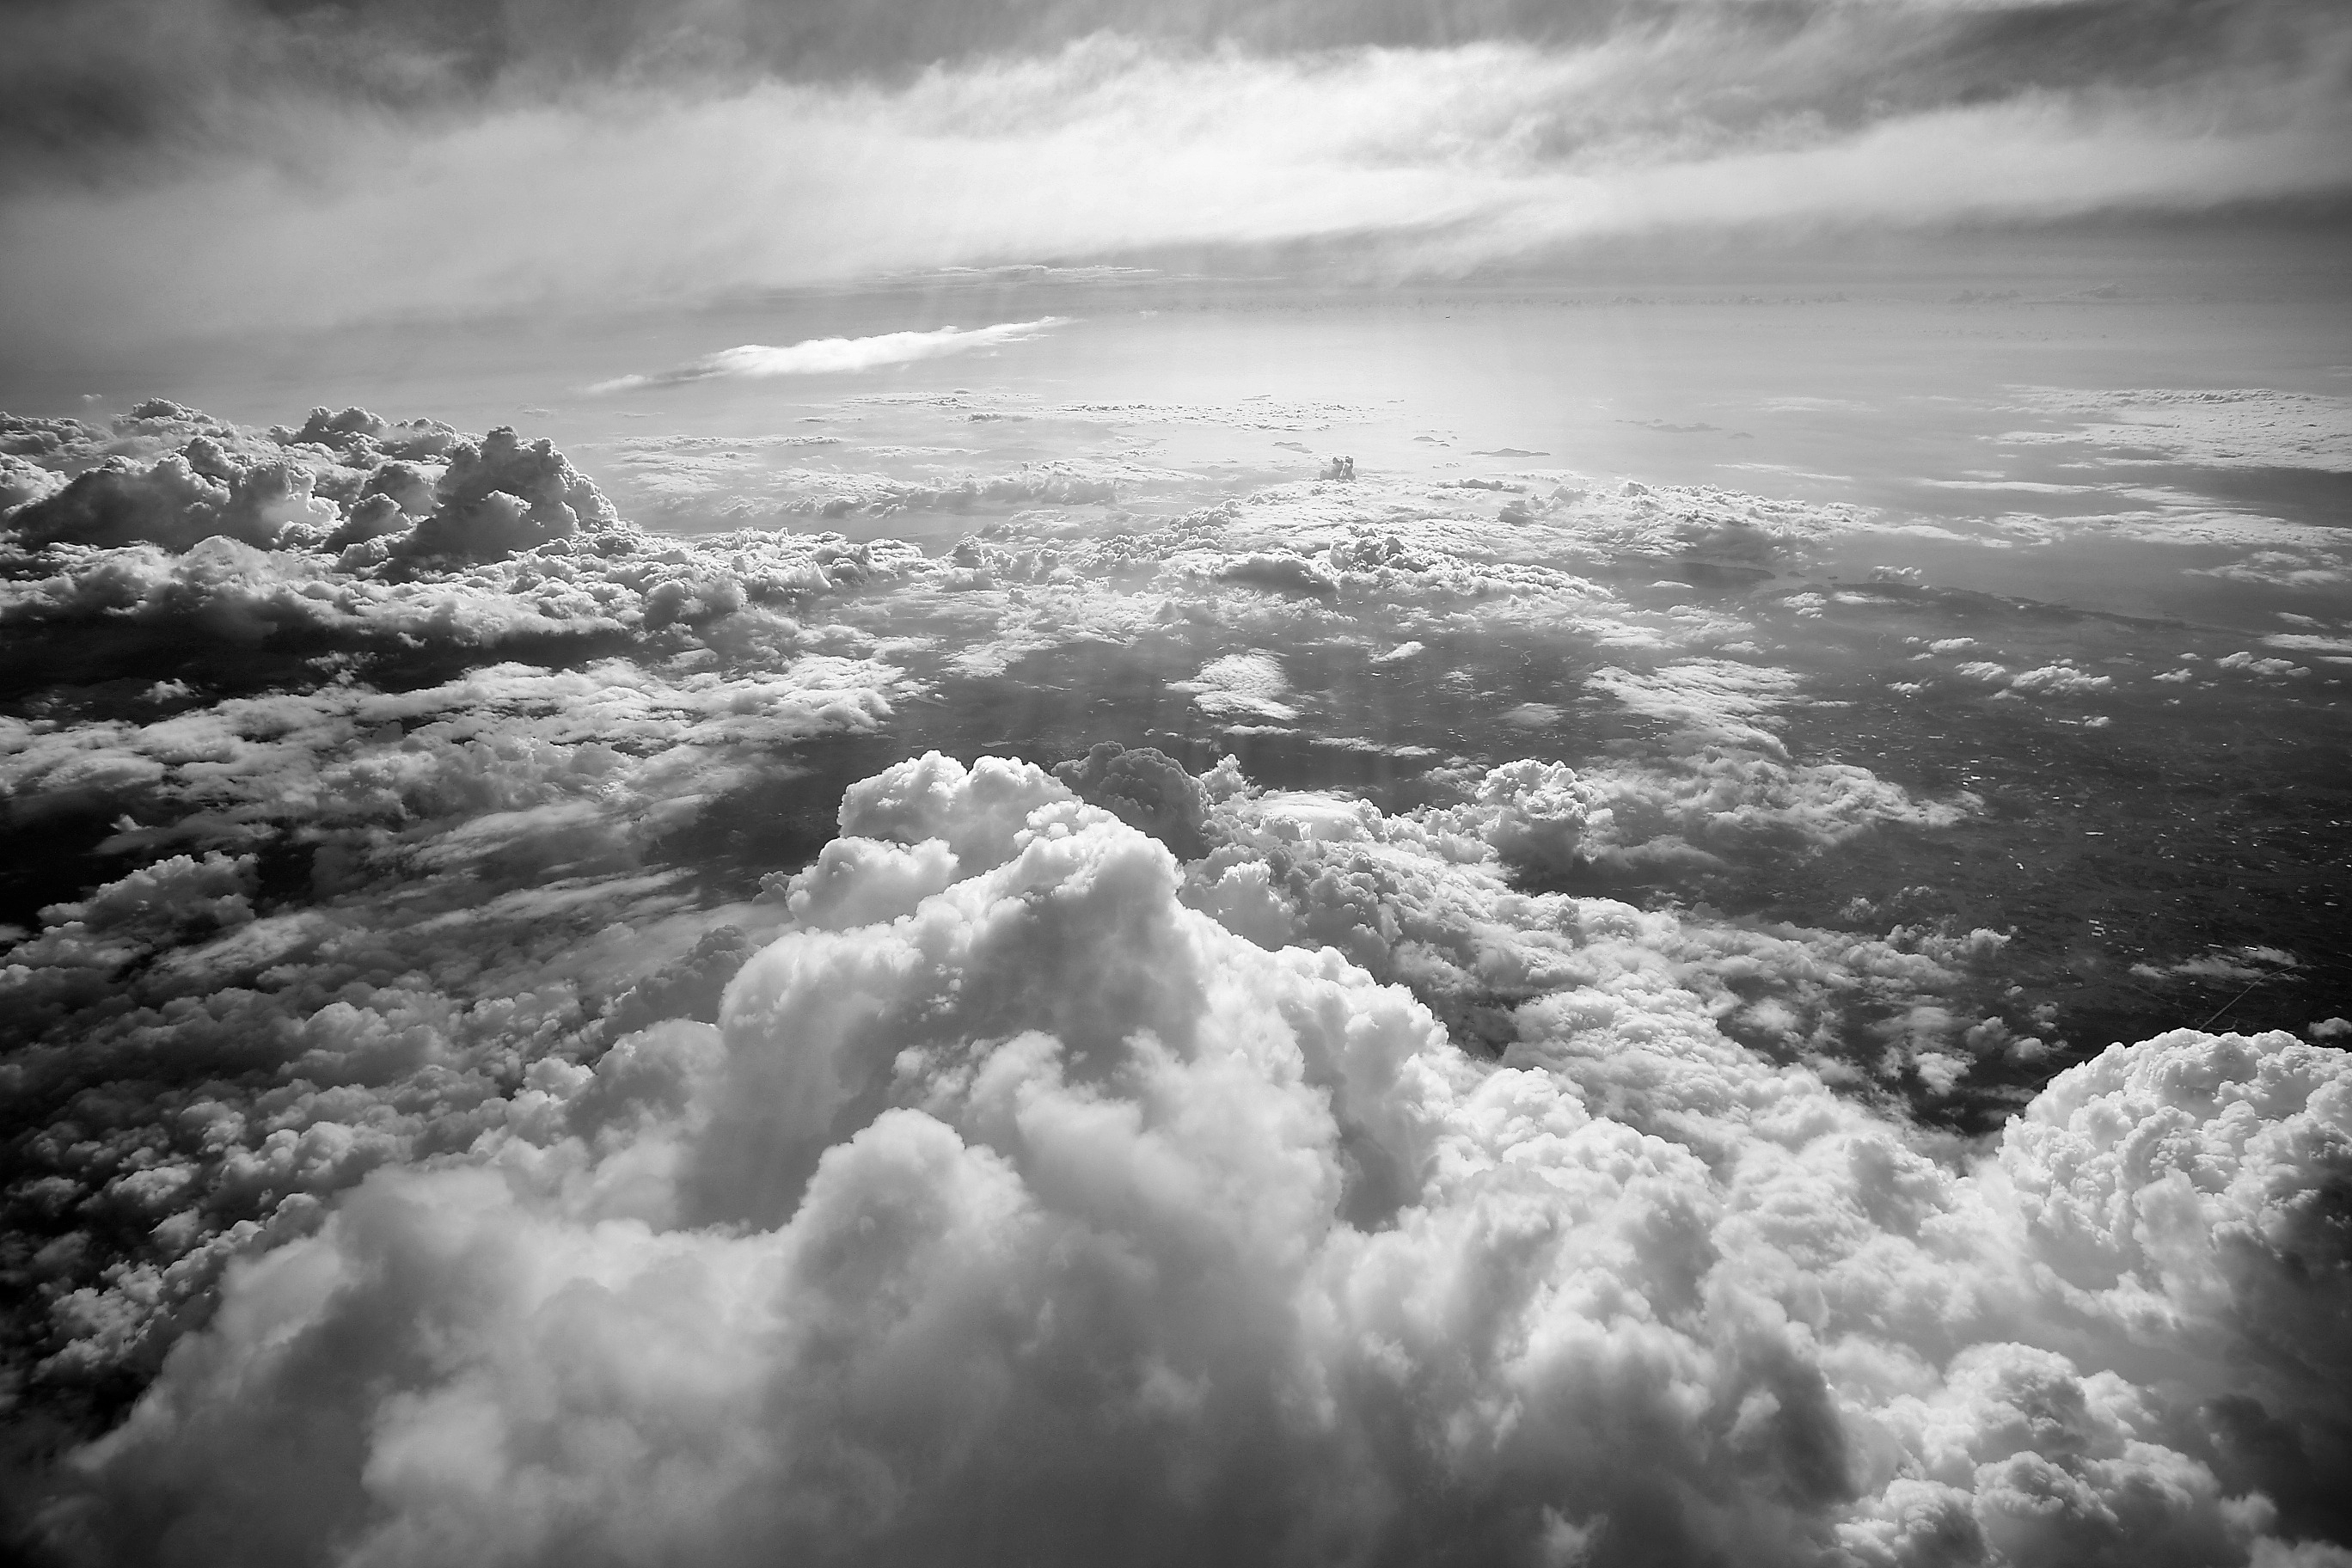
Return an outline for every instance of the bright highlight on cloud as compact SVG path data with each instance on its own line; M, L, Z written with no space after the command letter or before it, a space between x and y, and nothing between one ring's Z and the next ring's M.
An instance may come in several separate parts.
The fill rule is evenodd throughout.
M599 393L673 386L716 379L753 380L793 375L840 374L947 356L1026 340L1066 323L1066 319L1050 316L1028 321L1002 323L969 330L949 326L927 331L902 331L854 339L835 338L814 339L782 347L749 343L720 352L667 371L623 376L593 384L586 391Z

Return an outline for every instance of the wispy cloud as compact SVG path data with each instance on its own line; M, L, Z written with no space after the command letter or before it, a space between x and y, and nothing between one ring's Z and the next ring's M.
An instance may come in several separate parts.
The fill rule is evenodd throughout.
M793 375L849 374L891 365L937 358L1028 339L1066 323L1066 319L1049 316L1028 321L999 323L970 330L950 326L926 331L908 331L858 338L815 338L784 346L745 344L719 352L670 369L648 374L632 374L593 384L586 392L607 393L679 385L716 379L752 380Z

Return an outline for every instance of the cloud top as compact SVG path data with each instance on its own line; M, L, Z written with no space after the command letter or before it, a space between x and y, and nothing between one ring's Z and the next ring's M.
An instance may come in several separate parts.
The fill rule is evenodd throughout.
M743 343L664 371L621 376L590 385L592 394L676 386L710 380L755 380L794 375L843 374L957 354L1032 338L1066 323L1067 319L1049 316L1028 321L1005 322L972 329L948 326L929 331L907 331L857 338L834 337L806 340L786 346Z

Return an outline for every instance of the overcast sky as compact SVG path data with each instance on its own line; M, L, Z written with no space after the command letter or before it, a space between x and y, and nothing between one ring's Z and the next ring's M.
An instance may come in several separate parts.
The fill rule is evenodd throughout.
M0 329L19 339L680 298L949 264L1229 251L1343 236L1358 269L1431 278L1570 254L1591 240L1699 229L1900 227L2338 202L2352 184L2352 12L2328 0L1803 0L1438 4L1107 0L758 4L751 0L352 4L35 0L0 19L0 261L12 279Z

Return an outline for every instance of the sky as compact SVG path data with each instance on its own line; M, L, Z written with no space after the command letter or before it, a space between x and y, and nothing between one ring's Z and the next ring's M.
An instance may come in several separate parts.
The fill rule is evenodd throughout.
M2326 0L1734 0L1628 5L310 5L26 0L0 20L0 260L11 279L0 331L24 345L547 308L663 303L939 266L1146 258L1246 273L1276 247L1334 277L1446 279L1507 265L1558 265L1606 240L1794 238L1831 253L1855 232L2191 216L2275 206L2339 222L2352 154L2352 25Z
M1470 1568L2352 1568L2352 10L2319 0L1630 0L1611 4L1057 0L417 4L16 0L0 8L0 1555L48 1568L748 1564L1464 1564Z

